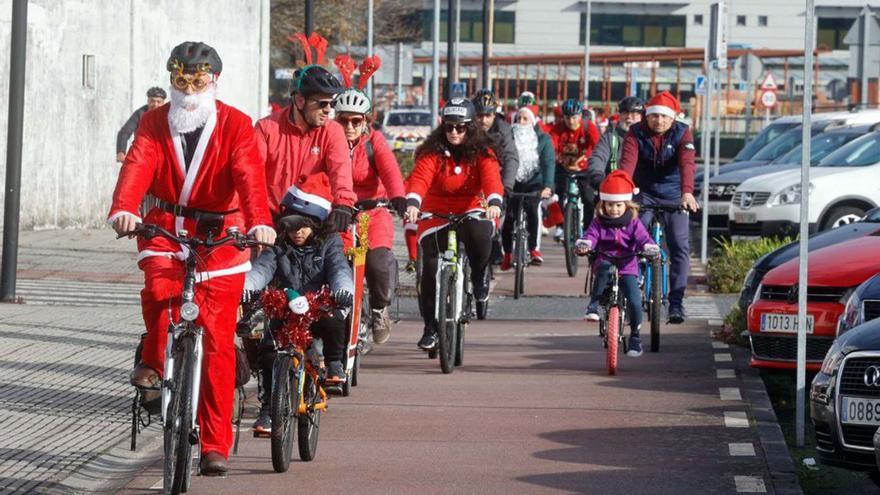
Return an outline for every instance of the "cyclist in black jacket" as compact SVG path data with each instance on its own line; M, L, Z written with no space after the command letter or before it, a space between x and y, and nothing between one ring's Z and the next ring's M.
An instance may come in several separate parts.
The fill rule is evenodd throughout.
M618 104L619 124L614 128L604 133L588 159L588 174L590 182L594 189L598 189L605 176L618 167L623 140L631 125L642 121L645 106L643 100L634 96L629 96L622 99Z
M137 129L141 118L147 111L162 106L165 102L167 95L165 91L159 87L152 87L146 92L147 100L147 104L139 108L132 114L119 131L117 135L116 152L117 150L116 161L120 163L124 161L128 146L128 142Z

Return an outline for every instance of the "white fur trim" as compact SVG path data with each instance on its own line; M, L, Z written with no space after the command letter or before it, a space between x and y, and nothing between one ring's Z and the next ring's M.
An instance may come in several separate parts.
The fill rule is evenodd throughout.
M493 200L493 199L497 199L503 203L503 196L499 194L495 193L491 193L487 198L487 202Z
M678 115L672 108L660 105L653 105L655 106L650 106L646 108L646 115L655 114L662 114L674 118Z
M196 272L196 282L199 283L210 280L210 279L233 274L245 273L251 270L252 266L249 260L245 263L231 267L207 272Z
M144 250L139 252L137 258L137 263L146 258L159 256L171 258L176 258L180 260L185 260L185 256L183 256L183 251L175 252L165 252L149 250Z
M252 234L257 230L267 230L276 233L275 229L270 226L266 225L257 225L253 227L247 232L247 236Z
M122 216L127 215L135 218L138 223L142 223L142 218L137 215L127 211L119 211L109 217L107 221L108 224L112 224L116 219Z
M329 212L332 207L332 203L322 196L306 192L293 185L288 191L295 197L325 209Z
M407 200L408 199L415 199L420 205L422 202L422 198L419 194L412 192L406 195Z
M622 194L614 194L604 193L600 191L600 200L607 201L617 202L624 201L631 201L633 197L632 193Z

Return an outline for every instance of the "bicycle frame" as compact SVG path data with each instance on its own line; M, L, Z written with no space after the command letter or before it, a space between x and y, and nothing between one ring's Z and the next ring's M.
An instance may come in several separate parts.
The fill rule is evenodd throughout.
M584 211L584 206L581 199L580 190L577 180L578 176L573 174L568 175L567 185L566 204L573 201L574 197L574 202L577 207L578 217L577 225L581 226L583 225Z
M661 287L662 301L664 305L668 302L669 282L669 275L668 254L661 244L664 236L663 224L659 217L659 212L655 211L652 216L649 230L650 236L655 244L660 247ZM643 266L644 285L644 294L643 301L650 301L650 282L653 268L650 263L645 263Z
M434 315L435 319L439 319L439 309L441 302L439 299L441 279L441 275L444 268L450 268L454 275L455 285L455 300L451 317L456 321L461 320L464 296L463 258L459 254L459 243L457 237L457 225L451 224L448 231L447 240L447 248L438 261L435 283L435 302Z

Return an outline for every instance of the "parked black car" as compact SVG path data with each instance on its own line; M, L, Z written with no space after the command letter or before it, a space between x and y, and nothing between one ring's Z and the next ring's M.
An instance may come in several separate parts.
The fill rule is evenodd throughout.
M765 274L774 268L798 256L799 250L799 244L795 241L765 255L758 259L748 273L740 293L739 304L742 311L746 312L754 297L755 293ZM876 208L867 212L864 218L858 222L814 234L808 238L808 250L812 251L855 238L873 234L880 235L880 208Z
M880 317L880 273L870 278L858 286L846 302L844 311L841 316L838 328L838 336L866 322Z
M841 335L828 351L820 371L813 379L810 392L810 402L811 416L815 431L818 459L825 464L856 470L872 472L872 479L878 476L875 456L874 437L880 423L880 320L875 319L859 326Z

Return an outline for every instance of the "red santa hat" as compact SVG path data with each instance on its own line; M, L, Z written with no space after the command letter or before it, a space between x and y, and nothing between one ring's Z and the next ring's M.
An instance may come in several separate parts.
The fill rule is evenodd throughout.
M323 222L328 216L332 206L330 200L332 196L328 176L324 173L319 173L307 177L290 187L281 201L283 215L282 222L287 218L291 226L302 222L289 217L296 217L309 216Z
M617 202L624 201L631 201L634 194L638 194L638 190L629 174L622 170L615 170L604 179L600 185L600 200L605 201Z
M646 115L655 114L659 114L666 115L673 118L676 118L680 112L680 106L678 101L669 91L663 91L650 99L646 107Z

